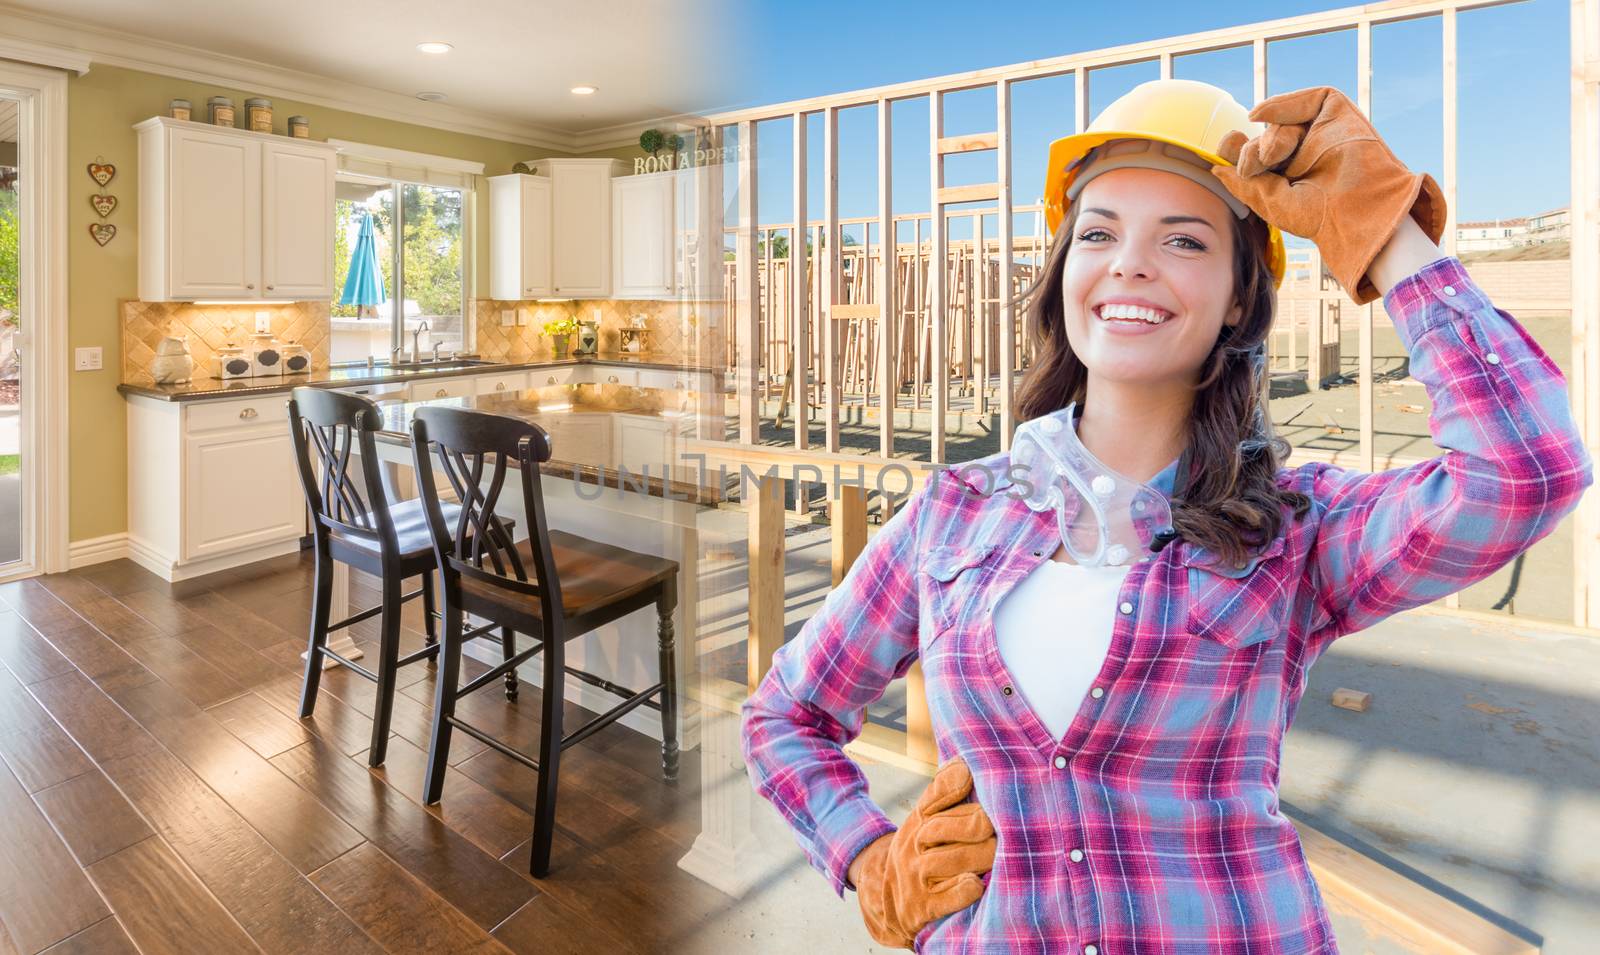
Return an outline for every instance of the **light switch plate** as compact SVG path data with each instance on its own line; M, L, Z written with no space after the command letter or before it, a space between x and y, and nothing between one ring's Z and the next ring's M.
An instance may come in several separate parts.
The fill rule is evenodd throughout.
M259 334L270 334L272 331L271 313L266 311L257 311L255 314L255 331Z
M101 370L103 366L102 357L102 347L96 346L94 347L81 347L75 349L75 370L80 371Z
M516 325L516 310L510 309L503 309L500 313L500 318L502 327L510 327Z
M528 325L529 317L529 309L525 308L517 308L517 324L520 326L524 326Z

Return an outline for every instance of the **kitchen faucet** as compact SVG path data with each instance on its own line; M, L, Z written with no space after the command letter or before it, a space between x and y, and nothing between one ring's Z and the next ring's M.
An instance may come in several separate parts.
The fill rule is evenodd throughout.
M418 348L418 338L421 331L430 329L427 321L423 319L413 331L412 344L410 358L410 362L415 363L419 361Z

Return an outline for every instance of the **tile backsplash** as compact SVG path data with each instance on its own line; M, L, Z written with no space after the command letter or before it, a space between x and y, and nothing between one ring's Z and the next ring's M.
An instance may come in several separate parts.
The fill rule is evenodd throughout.
M168 337L186 337L194 364L193 376L197 381L219 375L217 349L230 343L247 347L255 328L255 316L259 311L271 314L273 335L281 342L301 344L311 352L313 368L326 368L329 361L329 303L322 301L241 305L200 305L182 302L148 302L125 299L122 303L122 380L127 383L148 384L153 381L149 368L161 339Z
M691 358L694 329L689 323L692 312L674 301L579 300L556 303L525 301L478 300L474 302L477 327L477 352L492 360L525 361L553 357L553 341L543 328L545 321L571 316L581 320L592 320L597 309L600 315L598 351L615 352L620 350L620 328L631 325L634 315L644 315L648 346L643 355L667 362L685 362ZM502 325L502 313L510 311L518 318L526 314L527 325ZM578 347L575 332L568 340L569 353Z
M701 362L715 363L719 345L709 340L702 343L704 311L673 301L582 300L559 303L478 299L471 303L476 323L476 353L493 361L531 361L553 357L553 341L542 329L545 321L571 315L589 321L599 309L599 352L620 352L620 331L637 315L644 316L649 345L643 356L670 363L695 363L698 349ZM194 377L198 380L218 375L217 349L230 342L247 347L254 332L256 312L270 313L274 336L281 342L296 342L311 351L313 370L327 369L330 361L331 327L329 302L321 301L243 305L197 305L192 303L128 301L122 303L122 381L133 384L151 384L150 364L163 337L186 337L195 366ZM504 311L514 312L513 320L525 314L527 324L504 326L501 319ZM575 333L569 340L569 354L578 347Z

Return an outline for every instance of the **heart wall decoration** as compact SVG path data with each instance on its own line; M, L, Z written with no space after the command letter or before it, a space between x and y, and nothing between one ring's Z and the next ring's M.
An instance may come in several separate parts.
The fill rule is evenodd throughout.
M102 247L114 238L117 232L116 225L102 223L90 223L89 231L94 240Z
M96 213L102 218L108 217L118 204L117 196L105 194L90 195L90 202Z
M113 164L100 162L90 162L87 167L88 173L97 184L102 187L106 186L116 174L116 169Z

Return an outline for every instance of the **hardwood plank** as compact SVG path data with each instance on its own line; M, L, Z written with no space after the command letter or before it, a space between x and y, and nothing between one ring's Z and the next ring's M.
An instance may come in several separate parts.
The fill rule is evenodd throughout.
M152 572L127 559L119 559L71 571L69 575L87 580L107 593L115 596L135 590L151 588L159 589L173 586Z
M258 687L253 691L275 709L307 727L320 738L329 742L346 755L366 752L371 744L372 720L331 693L319 693L312 717L301 721L298 716L303 677L295 675Z
M425 749L430 744L432 726L432 701L423 702L397 688L395 695L390 725L390 731ZM343 667L334 667L324 673L321 683L321 693L335 695L367 716L372 717L376 711L376 684ZM452 766L484 751L489 747L464 733L457 733L453 735L448 761ZM421 662L412 666L423 666Z
M162 636L124 644L125 649L145 666L190 701L203 707L229 699L242 693L246 688L226 673L202 659L172 636Z
M302 873L309 873L361 843L363 837L222 727L211 714L174 695L164 686L148 685L117 694L116 701L185 764Z
M291 671L280 663L267 659L248 645L229 636L220 630L207 624L178 633L172 638L203 660L225 673L240 686L246 689L277 679Z
M81 865L85 867L147 838L154 834L144 820L101 771L95 770L34 794L34 800L53 825Z
M72 664L18 615L12 611L0 613L0 660L16 677L19 682L27 684L50 678L72 669Z
M433 953L505 953L509 951L486 931L410 875L370 843L364 843L312 874L312 881L390 953L426 955Z
M42 955L141 955L115 917L109 917L47 949Z
M530 955L612 955L617 952L643 952L640 948L622 941L587 919L563 905L546 893L535 897L494 930L494 937L514 952Z
M118 645L88 623L81 623L76 626L61 628L52 631L46 638L69 660L100 687L109 692L122 688L136 686L156 681L159 677Z
M361 764L316 739L273 758L272 763L321 800L420 881L486 929L492 929L534 895L534 886L406 799L402 794L367 771Z
M269 758L303 743L314 735L308 725L276 709L252 691L209 708L208 712L231 734L242 741L263 758Z
M77 573L68 572L38 576L36 579L38 583L64 603L70 606L74 601L87 600L103 596L106 592L89 579Z
M247 934L197 878L160 839L152 837L94 864L86 870L117 913L132 940L144 955L184 954L196 952L234 952L259 950Z
M425 807L422 802L427 753L402 737L391 738L386 764L373 772L412 801L491 855L499 858L529 838L532 830L532 818L529 813L482 786L453 767L448 769L443 793L439 805Z
M22 687L8 670L0 666L0 724L6 731L0 737L0 754L23 787L31 793L89 771L93 765L27 690Z
M0 584L0 599L38 630L45 632L56 626L68 626L82 622L77 615L34 578Z
M325 951L346 955L377 950L370 941L230 806L100 691L81 676L68 675L34 685L31 690L74 738L99 760L102 769L160 836L205 883L266 950L289 953Z
M0 918L15 946L24 952L37 952L84 929L111 914L70 853L11 772L0 769L0 859Z
M160 749L159 744L84 675L74 672L32 685L29 689L36 699L89 756L103 768L108 760L150 753Z
M33 793L88 772L94 768L93 764L59 726L52 721L37 729L11 733L0 736L0 756L26 790Z
M168 631L134 612L110 595L101 595L96 597L74 601L72 607L81 617L118 644L124 646L141 641L169 636Z

